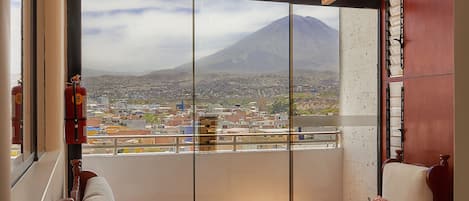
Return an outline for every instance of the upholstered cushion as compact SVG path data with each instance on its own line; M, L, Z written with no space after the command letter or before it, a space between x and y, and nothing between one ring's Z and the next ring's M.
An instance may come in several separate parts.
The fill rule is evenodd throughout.
M433 196L431 191L429 187L426 182L426 177L428 168L419 166L400 163L390 163L385 165L383 173L383 197L389 201L433 201Z
M115 200L113 194L113 193L109 185L106 180L102 177L91 177L87 182L84 194L83 201L113 201Z

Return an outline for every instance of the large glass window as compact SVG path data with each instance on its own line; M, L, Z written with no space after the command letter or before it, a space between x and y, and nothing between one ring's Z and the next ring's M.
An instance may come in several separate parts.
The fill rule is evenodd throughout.
M192 4L190 0L184 0L172 2L162 1L123 1L119 3L103 0L84 0L82 17L83 23L83 77L84 85L88 90L88 134L90 144L111 143L112 140L99 139L99 136L130 136L191 134L192 117L191 113L192 85L192 76L191 67L179 67L191 62L192 58ZM152 145L172 143L176 137L163 137L151 138L144 137L140 138L121 138L119 142L130 146L117 149L116 153L165 152L189 151L189 146L174 147L167 146L134 147L139 144ZM112 149L85 149L85 153L113 153ZM180 138L181 142L188 139Z
M83 154L93 156L100 154L125 155L130 160L139 160L132 163L124 162L112 165L117 172L132 170L144 174L113 177L118 182L130 185L141 184L153 189L128 186L113 192L126 192L115 196L120 200L153 200L144 196L148 194L157 195L164 200L193 200L192 154L181 154L164 157L165 154L190 153L193 148L193 118L192 93L193 89L192 62L192 0L169 1L165 0L125 0L121 1L109 0L82 0L82 61L83 85L87 90L88 99L87 124L88 144L84 145ZM94 159L84 156L84 164L93 169L102 167L106 161L95 166L85 161ZM152 157L135 157L135 154L152 154ZM140 161L149 165L139 165ZM111 164L118 161L107 161ZM146 174L152 172L157 174Z
M199 142L200 150L229 150L233 149L242 150L275 149L286 149L285 143L277 144L272 142L286 140L288 134L289 122L288 86L289 74L289 27L288 4L242 0L227 0L223 1L197 1L196 6L196 46L195 79L197 114L200 126L204 127L209 122L214 125L207 129L199 128L200 134L228 134L243 133L247 134L270 133L276 133L280 135L268 134L261 136L254 136L238 137L239 146L210 146L207 140ZM213 139L217 142L233 140L231 136L227 136L222 139ZM242 144L241 142L255 142L258 141L267 144ZM269 145L267 141L272 141Z
M202 116L216 119L216 134L251 133L275 133L279 135L236 137L241 141L263 141L259 144L219 145L215 150L286 149L286 136L289 130L290 100L289 87L290 73L289 26L290 22L288 4L253 1L195 1L195 29L194 75L192 57L192 14L191 1L131 3L109 5L104 1L85 1L83 3L83 72L84 84L88 91L88 134L93 144L94 135L192 134L200 130ZM317 131L314 121L319 117L335 122L333 116L337 117L339 109L338 9L306 6L295 6L293 15L292 46L293 72L291 76L293 95L292 110L296 132ZM118 149L117 153L190 151L190 146L177 148L173 147ZM113 153L111 149L85 149L88 153ZM223 141L233 141L235 137L227 136L217 139ZM316 143L322 146L335 146L335 140L330 143ZM209 145L199 144L201 149L211 149ZM305 133L297 139L312 138ZM264 7L272 8L272 12L262 12L256 10L268 10ZM191 121L194 110L196 115L196 122ZM189 142L193 140L188 137L182 141ZM309 123L310 127L300 125ZM106 143L102 139L97 143ZM194 92L196 100L192 101ZM160 140L168 142L169 138Z
M243 0L205 0L196 2L195 27L195 51L196 55L195 68L196 116L198 131L197 152L195 160L196 200L217 201L231 197L237 200L288 200L289 172L288 164L287 140L289 133L289 73L289 5L285 3L278 3ZM252 181L248 184L244 182L247 177ZM218 153L218 157L212 157L214 152ZM240 152L235 155L226 152ZM218 168L215 172L210 166ZM282 149L282 152L270 152ZM252 151L259 151L256 155Z
M304 5L294 5L292 9L293 16L292 39L293 61L292 68L292 100L293 110L292 114L293 122L293 151L292 155L293 187L293 197L297 200L308 200L312 198L316 200L342 200L341 193L342 184L340 183L342 168L339 164L340 154L338 128L339 130L340 75L339 30L339 8ZM320 162L328 159L328 162Z
M11 122L12 133L10 133L11 139L11 147L10 156L12 168L11 169L11 184L14 185L34 160L34 144L33 137L31 133L33 118L31 114L32 109L31 98L32 91L31 84L32 77L31 72L31 56L32 38L30 33L31 29L31 2L26 3L21 0L11 0L10 4L11 6L10 37L10 64L11 108L10 112L12 117Z
M22 18L21 14L22 2L18 0L11 0L11 27L10 32L11 38L10 47L10 59L11 63L10 70L10 85L12 88L12 129L12 140L11 155L12 159L20 157L22 152L23 132L23 100L22 77L22 37L21 33L22 29Z
M292 76L293 84L292 90L293 112L293 125L295 144L294 148L307 148L320 147L325 148L337 146L337 135L327 133L336 131L338 125L340 89L340 77L339 34L339 9L334 7L326 7L303 5L293 5L293 27L292 31L293 42L292 46L293 54ZM316 140L316 143L302 143ZM325 132L317 134L315 132Z
M182 0L178 1L82 0L82 54L83 85L88 89L87 126L88 141L83 150L85 167L92 169L106 169L112 167L112 171L102 171L103 176L113 176L115 184L122 184L116 194L119 200L157 198L165 200L262 200L309 200L314 199L339 200L343 198L343 180L355 180L348 174L343 177L343 157L348 167L354 165L361 167L365 162L351 159L352 155L364 152L357 144L365 143L353 137L358 133L370 139L376 136L376 122L367 121L377 117L371 102L376 101L377 90L366 88L377 79L366 77L372 73L369 66L376 67L369 47L361 49L359 44L353 43L361 30L350 28L346 35L340 35L340 8L300 5L279 2L244 0ZM125 172L129 167L142 175L114 177L111 172ZM338 130L346 130L350 151L343 152L342 133ZM356 58L369 58L369 63L354 63ZM362 82L353 79L353 75L363 75L366 80ZM349 49L343 50L339 44L342 38ZM366 162L376 169L376 158ZM356 123L363 119L367 122L357 128ZM369 109L362 113L354 111L365 107ZM369 126L371 130L361 130L363 125ZM138 184L138 188L129 187L129 183ZM131 192L121 193L128 188L132 188Z

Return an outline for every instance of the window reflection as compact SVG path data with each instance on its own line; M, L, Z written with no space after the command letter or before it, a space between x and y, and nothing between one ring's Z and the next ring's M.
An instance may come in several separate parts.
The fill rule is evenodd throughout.
M21 156L23 148L23 98L22 75L22 39L21 35L22 25L22 15L21 17L22 2L19 0L11 0L11 17L10 26L11 24L10 33L11 40L10 45L10 64L11 62L10 71L11 101L12 128L11 139L11 157L13 161Z

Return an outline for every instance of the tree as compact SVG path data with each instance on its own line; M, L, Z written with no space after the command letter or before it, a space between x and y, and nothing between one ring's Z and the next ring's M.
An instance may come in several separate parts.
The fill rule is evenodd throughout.
M288 97L280 97L275 99L270 109L271 114L277 114L290 111L289 110L289 101Z
M145 121L151 124L154 124L158 122L158 118L157 115L153 114L146 113L145 115L144 113L143 119L144 117Z

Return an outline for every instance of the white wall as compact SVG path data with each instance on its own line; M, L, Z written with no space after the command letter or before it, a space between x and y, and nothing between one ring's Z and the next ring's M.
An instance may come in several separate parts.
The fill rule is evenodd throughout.
M455 0L455 111L455 158L454 181L454 201L460 201L469 200L469 193L467 183L469 179L469 145L469 133L467 124L469 120L469 95L468 91L469 81L469 60L468 56L469 50L469 28L468 24L469 14L469 2L466 0Z
M287 201L289 193L289 173L288 152L282 151L275 152L256 152L198 154L195 161L196 189L196 200L209 201ZM109 156L84 156L83 170L91 170L104 177L108 180L118 201L148 200L183 201L193 201L193 154L169 154L167 155ZM294 152L294 193L296 201L341 201L341 195L342 149L329 149L327 150L303 150Z
M377 82L378 75L377 71L378 57L378 15L376 10L340 8L340 28L341 80L340 115L349 117L352 116L369 119L368 125L354 126L352 122L342 128L342 138L344 152L343 159L343 201L364 201L377 196L377 114L378 110L377 106L378 96Z
M10 66L9 60L10 38L9 36L10 32L10 0L0 0L0 110L3 113L0 117L0 188L0 200L5 201L10 200L10 147L11 140L10 138L11 128L11 122L10 107L10 80L9 76L10 74L9 70Z

